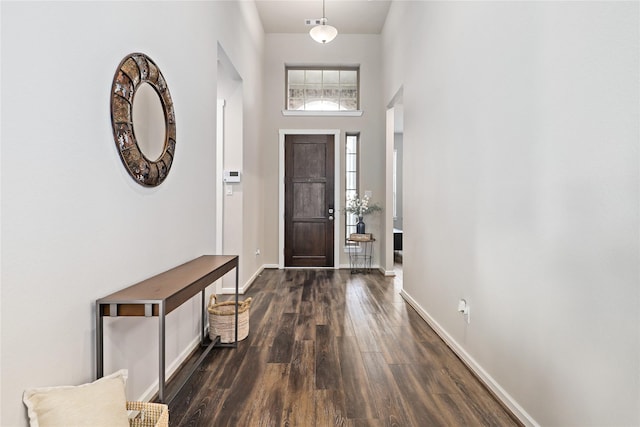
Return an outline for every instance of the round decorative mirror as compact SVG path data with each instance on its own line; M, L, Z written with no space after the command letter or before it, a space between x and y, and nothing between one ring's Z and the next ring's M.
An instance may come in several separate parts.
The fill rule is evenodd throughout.
M111 94L111 118L115 142L124 166L135 181L141 185L151 187L161 184L166 177L173 162L176 141L175 116L172 99L165 80L155 63L147 56L141 53L132 53L122 60L114 76Z

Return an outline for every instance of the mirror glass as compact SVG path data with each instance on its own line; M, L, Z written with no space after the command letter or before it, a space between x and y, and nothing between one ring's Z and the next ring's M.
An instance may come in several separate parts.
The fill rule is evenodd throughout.
M134 132L139 148L143 155L150 161L156 161L162 156L165 147L166 131L166 125L164 111L159 95L151 85L146 82L142 82L135 92L133 101L132 116Z

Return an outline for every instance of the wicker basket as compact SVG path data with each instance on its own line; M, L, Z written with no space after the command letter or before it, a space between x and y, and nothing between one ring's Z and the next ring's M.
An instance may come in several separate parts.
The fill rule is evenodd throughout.
M235 341L235 313L236 305L235 301L231 301L216 303L216 297L213 293L210 297L208 309L209 315L209 337L214 341L218 335L222 343L231 343ZM238 341L243 340L248 336L249 330L249 311L252 298L248 298L244 301L238 303Z
M127 410L131 411L134 410L141 412L135 417L129 419L130 427L169 427L169 419L168 406L164 404L133 401L127 401Z

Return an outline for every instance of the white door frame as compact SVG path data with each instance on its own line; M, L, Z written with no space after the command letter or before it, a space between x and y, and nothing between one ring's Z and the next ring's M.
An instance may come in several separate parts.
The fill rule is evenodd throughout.
M216 134L216 174L215 183L216 199L215 222L216 237L215 238L215 253L219 254L223 254L223 215L224 209L223 186L224 147L224 111L226 103L224 99L217 99ZM215 288L213 292L218 293L222 293L222 279L215 281Z
M384 228L386 231L384 250L384 260L385 258L384 273L385 276L395 276L394 267L394 257L393 246L394 242L393 225L393 165L394 133L395 109L392 107L386 110L385 165L385 192L386 190L385 204L387 208L383 216L385 225Z
M388 208L384 214L384 219L386 234L384 247L383 249L385 256L384 276L395 276L394 267L394 254L393 247L394 243L393 224L393 155L395 143L396 106L402 105L403 101L403 87L400 87L387 106L386 117L385 142L385 184L386 192L385 203Z
M340 138L340 129L279 129L279 136L279 223L278 268L283 269L285 264L284 253L284 230L285 224L284 220L285 210L285 135L310 135L314 134L327 135L334 135L334 265L334 269L339 269L339 233L341 225L340 204L340 155L341 151Z
M225 99L217 99L217 124L216 147L216 178L215 182L216 188L216 238L215 247L216 253L223 254L223 204L224 200L223 195L223 187L224 133L224 115Z

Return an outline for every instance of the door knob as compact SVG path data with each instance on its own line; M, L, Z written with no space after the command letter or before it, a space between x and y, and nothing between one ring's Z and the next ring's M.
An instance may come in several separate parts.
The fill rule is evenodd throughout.
M333 215L331 215L327 218L331 221L334 219Z

